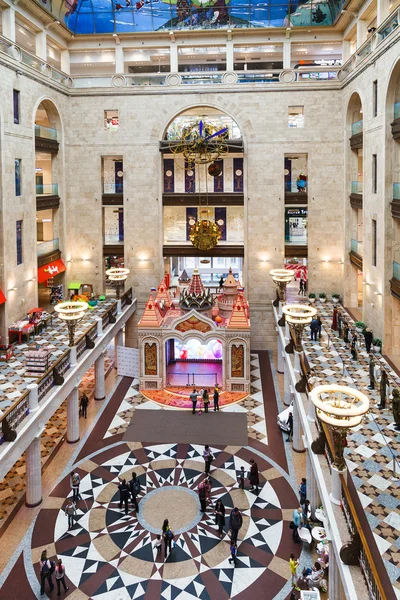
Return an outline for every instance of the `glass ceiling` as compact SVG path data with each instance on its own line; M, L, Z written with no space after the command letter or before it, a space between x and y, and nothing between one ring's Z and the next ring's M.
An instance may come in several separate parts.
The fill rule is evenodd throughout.
M35 0L39 4L50 12L74 33L79 34L144 32L164 30L194 30L228 28L311 26L328 26L333 24L340 12L345 0L269 0L265 2L237 0Z

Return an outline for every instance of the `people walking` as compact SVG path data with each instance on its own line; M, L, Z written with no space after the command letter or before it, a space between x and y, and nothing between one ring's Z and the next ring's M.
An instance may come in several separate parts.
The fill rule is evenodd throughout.
M338 310L337 327L339 337L342 338L342 333L343 319L342 314L340 310Z
M174 536L174 535L169 525L169 520L165 519L163 523L162 530L163 537L164 541L164 548L165 560L167 559L168 555L168 548L170 553L171 553L172 549L172 543Z
M369 359L369 376L370 382L368 388L368 389L373 390L374 390L375 384L375 363L374 358L372 354L370 354Z
M161 553L162 545L161 535L159 534L158 534L154 543L154 547L157 551L157 555Z
M197 391L194 387L192 394L191 392L190 397L192 404L192 414L195 414L196 410L197 400L198 396Z
M366 350L368 354L370 353L373 339L373 333L370 328L366 328L363 332L366 348Z
M380 383L380 402L377 406L377 408L382 409L384 409L386 405L386 396L387 388L390 390L389 382L386 370L382 369Z
M302 509L300 506L299 508L294 510L292 515L293 529L293 538L294 542L298 543L301 541L298 532L298 530L301 526L301 521Z
M213 461L214 457L211 450L210 451L209 445L205 445L203 453L203 458L205 462L205 473L208 475L210 473L210 469L212 461Z
M70 475L70 483L73 494L72 502L73 501L76 505L76 503L80 497L79 491L80 481L80 477L78 473L74 471L72 471Z
M89 400L86 394L84 393L81 398L80 404L81 414L86 420L87 417L87 409L89 401Z
M43 550L41 555L40 562L40 575L41 587L40 594L43 595L44 593L46 580L48 583L51 592L55 588L52 579L52 573L54 570L54 566L47 557L47 550Z
M58 559L57 564L55 568L55 576L57 587L57 596L61 596L61 584L62 584L65 592L69 590L69 588L66 584L65 579L65 567L62 563L62 559Z
M230 550L231 556L229 559L229 563L231 563L233 562L235 568L237 564L237 544L235 541L231 540L230 546Z
M214 411L219 411L219 391L217 385L214 389L213 399L214 407Z
M338 310L336 306L335 306L333 310L332 320L332 324L331 326L332 330L336 331L338 328Z
M353 333L352 331L351 350L352 359L355 361L357 361L357 345L358 337L355 331Z
M257 494L259 490L259 479L258 466L254 459L250 459L250 465L251 465L249 474L250 476L250 482L251 486L250 491L254 491L254 487L256 490Z
M239 489L240 489L244 490L245 482L245 471L244 466L241 466L241 468L239 476Z
M322 321L320 316L318 314L317 318L318 330L318 338L321 339L322 329Z
M210 403L209 394L207 388L204 388L203 393L204 412L207 413L208 413L209 401Z
M65 509L65 514L68 518L68 530L69 530L73 529L74 523L75 517L76 519L77 512L75 504L71 501L69 501Z
M125 510L125 515L129 514L128 513L128 504L130 491L125 479L123 479L121 483L118 486L120 494L119 509L122 509L122 505L124 504Z
M292 578L292 584L293 586L296 582L297 576L296 578L297 568L299 565L299 561L294 557L296 556L292 553L291 552L289 562Z
M206 512L207 495L206 480L203 480L198 486L198 494L201 507L201 510L203 513Z
M292 412L289 412L288 421L287 420L288 433L288 437L287 437L286 441L291 441L293 437L293 416Z
M242 515L236 506L231 512L229 522L229 528L231 532L231 538L233 542L237 543L239 530L242 527L243 521Z
M311 341L316 341L317 339L318 326L318 322L316 318L314 317L311 322L310 326L311 336Z
M138 503L137 498L140 493L141 489L140 481L137 477L136 473L132 472L132 478L129 483L129 490L131 495L132 503L134 504L136 512L139 512L139 507Z
M300 504L301 505L303 505L305 502L307 497L306 478L303 477L300 484L299 488Z
M215 505L215 523L218 527L218 531L221 538L222 538L223 534L223 530L225 526L225 509L224 504L223 504L221 499L218 499Z

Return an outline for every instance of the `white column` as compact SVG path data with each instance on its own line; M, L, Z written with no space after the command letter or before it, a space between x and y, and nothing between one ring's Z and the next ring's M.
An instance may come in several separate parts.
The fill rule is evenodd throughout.
M364 19L359 19L357 22L357 48L359 48L365 41L367 37L367 23Z
M124 338L123 329L120 329L114 338L114 368L117 369L118 365L118 359L117 361L118 353L118 346L124 346Z
M290 381L289 368L287 364L286 363L284 370L284 405L289 406L291 402L292 398L291 382Z
M71 348L70 346L70 367L75 367L77 364L77 348L76 346L72 346Z
M389 16L390 11L389 4L389 0L377 0L377 27L379 27L384 20Z
M310 502L311 508L311 516L313 520L315 517L315 510L320 507L321 502L317 482L312 466L310 453L313 451L309 448L307 448L306 455L306 480L307 498Z
M294 451L299 452L304 452L304 447L303 438L301 428L299 411L298 410L297 400L295 397L293 405L293 442L292 447Z
M38 386L36 383L32 383L27 385L27 389L29 390L29 411L32 412L36 411L39 407L38 400Z
M284 373L285 369L285 365L283 355L283 348L280 333L280 329L278 325L277 329L278 335L278 352L277 369L280 374Z
M29 445L26 451L26 493L25 504L29 507L34 507L39 505L42 501L41 461L41 438L39 434Z
M349 40L343 40L342 43L342 58L343 64L349 59L351 55L350 42Z
M69 51L70 50L66 49L61 52L61 70L65 73L69 75L70 73L70 56Z
M329 565L328 588L328 595L329 599L340 600L344 599L344 591L340 575L338 564L338 560L335 553L334 544L331 542L329 542Z
M123 74L124 72L124 50L122 46L116 46L115 51L115 72L118 73Z
M178 71L178 49L177 45L174 43L170 45L170 72L173 73L177 73Z
M298 351L294 350L294 370L296 373L300 373L301 372L301 368L300 361L301 352L296 352Z
M97 336L100 337L103 335L103 325L102 318L100 317L98 317L95 319L97 323Z
M283 68L286 69L290 69L291 67L291 42L289 41L284 41L283 44Z
M75 387L72 391L67 398L67 442L71 444L78 442L80 438L79 415L79 388Z
M290 338L290 331L289 326L286 320L285 321L285 339L286 345L289 342Z
M15 18L15 7L10 7L2 10L2 29L4 37L5 37L14 42L16 41Z
M233 41L227 41L226 44L226 71L234 71L234 46Z
M282 308L284 304L283 302L279 301L278 310L278 315L280 319L282 316Z
M46 61L47 61L47 35L46 31L40 31L40 32L36 34L36 55L40 58Z
M104 353L101 353L99 357L95 362L95 400L103 400L105 397L105 381L104 358Z
M333 465L331 467L331 489L330 498L331 502L337 505L341 505L341 484L340 475L342 474L346 475L347 469L341 471Z
M308 400L308 410L307 419L311 422L315 422L315 407L313 403L309 398Z

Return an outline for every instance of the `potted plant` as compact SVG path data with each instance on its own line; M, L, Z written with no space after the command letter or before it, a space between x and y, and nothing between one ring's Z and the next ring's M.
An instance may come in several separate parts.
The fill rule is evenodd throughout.
M336 293L332 293L332 300L334 304L337 304L338 303L340 298L340 294Z
M316 294L314 293L309 293L308 297L309 301L311 304L315 303L316 298Z
M382 340L378 338L374 338L373 341L373 349L375 353L377 353L381 352L382 346Z
M325 303L327 298L325 293L320 293L319 295L319 299L320 303Z
M365 328L366 327L364 322L362 321L357 321L354 323L356 330L357 328L358 333L360 333L361 334Z

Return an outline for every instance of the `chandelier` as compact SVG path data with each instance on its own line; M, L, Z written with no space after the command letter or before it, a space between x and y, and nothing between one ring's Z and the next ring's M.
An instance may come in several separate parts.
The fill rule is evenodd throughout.
M205 205L202 205L201 194L199 190L199 200L201 212L206 216L198 219L192 226L189 233L189 238L193 245L200 250L205 251L209 250L217 245L221 237L221 231L217 224L208 218L208 194L207 173L215 178L220 175L221 169L216 162L228 153L228 147L226 140L229 136L228 127L220 129L216 126L202 120L198 120L183 128L181 140L176 144L171 144L170 149L174 155L182 155L184 159L185 170L192 171L197 165L199 177L199 189L202 177L204 175L205 187Z

